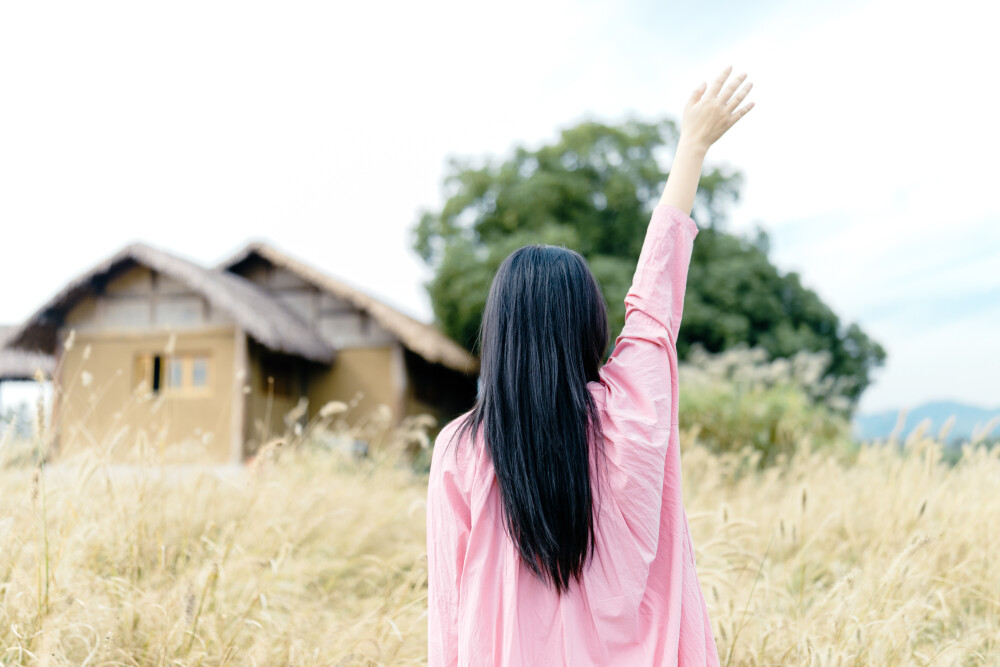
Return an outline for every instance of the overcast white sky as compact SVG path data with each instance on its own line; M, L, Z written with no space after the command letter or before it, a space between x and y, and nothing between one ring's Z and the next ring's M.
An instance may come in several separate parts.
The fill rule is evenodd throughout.
M515 142L534 146L586 116L615 123L631 112L646 118L679 113L691 89L729 64L750 74L756 108L709 153L709 162L732 164L746 173L744 196L729 227L739 234L759 224L771 233L774 262L796 272L847 322L856 321L888 350L889 362L861 403L869 411L943 398L1000 407L1000 204L996 196L998 132L996 17L985 2L735 2L577 1L481 3L429 0L416 3L298 3L200 2L4 3L0 8L0 322L22 321L72 277L131 241L141 239L202 262L217 262L251 238L262 238L427 320L431 311L421 283L430 275L410 249L410 231L421 208L438 206L446 155L504 154Z

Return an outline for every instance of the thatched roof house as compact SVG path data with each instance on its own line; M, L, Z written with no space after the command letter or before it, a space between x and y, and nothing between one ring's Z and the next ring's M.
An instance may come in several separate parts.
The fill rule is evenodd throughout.
M294 314L252 284L224 271L207 269L174 255L143 244L131 244L72 281L37 311L9 342L14 347L50 354L56 353L57 333L65 318L65 313L87 295L102 290L109 279L138 267L149 269L159 278L167 278L202 296L211 307L227 315L257 341L273 350L297 355L315 361L330 362L334 351Z
M256 281L262 286L270 286L272 293L281 293L281 284L273 279L275 269L287 271L311 286L351 305L372 318L387 331L394 335L404 346L429 362L437 363L465 374L478 371L478 363L464 348L442 334L437 328L414 319L340 280L324 273L266 244L257 242L251 244L219 266L224 270L249 277L252 281L264 271L270 276Z
M428 412L445 419L468 409L475 397L476 362L466 351L435 329L328 275L269 246L254 243L217 268L207 268L145 244L132 244L73 280L10 335L9 346L18 355L32 354L55 363L59 447L66 450L108 441L129 441L128 433L144 433L140 440L155 436L168 443L184 441L210 461L237 461L252 453L266 438L285 429L284 417L304 398L313 414L331 399L352 403L360 413L386 404L397 419L409 414Z

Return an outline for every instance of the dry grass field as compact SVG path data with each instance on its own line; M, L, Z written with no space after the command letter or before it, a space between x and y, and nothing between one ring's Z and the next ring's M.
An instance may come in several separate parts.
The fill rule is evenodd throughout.
M426 477L401 464L399 453L419 439L419 423L412 430L388 434L377 458L363 460L310 446L308 431L289 446L274 448L246 469L161 467L152 462L127 468L108 466L95 456L46 467L4 464L3 454L16 450L8 441L0 453L0 665L403 665L425 663L426 593L424 509ZM697 563L724 665L1000 665L1000 449L969 448L955 466L944 465L936 440L917 434L901 445L863 449L849 462L830 454L801 451L761 471L739 453L715 455L699 444L697 426L682 434L686 502L697 547Z

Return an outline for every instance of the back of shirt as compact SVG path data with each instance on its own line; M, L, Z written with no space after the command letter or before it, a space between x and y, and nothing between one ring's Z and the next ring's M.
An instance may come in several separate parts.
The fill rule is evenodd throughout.
M595 498L596 549L579 583L575 582L562 597L528 570L504 529L501 497L480 431L476 441L451 439L464 415L444 428L435 443L428 489L428 664L434 665L718 665L718 658L705 603L695 571L694 555L681 493L676 345L693 242L698 230L693 220L677 208L659 205L654 211L631 287L626 298L626 322L609 360L600 371L600 381L587 385L598 406L605 441L592 449L592 482Z

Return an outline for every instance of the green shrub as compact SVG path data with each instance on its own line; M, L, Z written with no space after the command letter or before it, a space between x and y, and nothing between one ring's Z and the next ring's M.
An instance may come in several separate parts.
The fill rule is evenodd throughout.
M697 439L714 452L748 451L762 467L775 463L782 455L790 456L800 447L815 449L836 446L850 453L850 423L844 415L845 400L838 392L838 388L820 380L827 361L827 355L803 352L790 359L777 359L768 363L764 350L742 347L711 356L700 349L693 351L690 361L680 366L680 428L694 429Z

